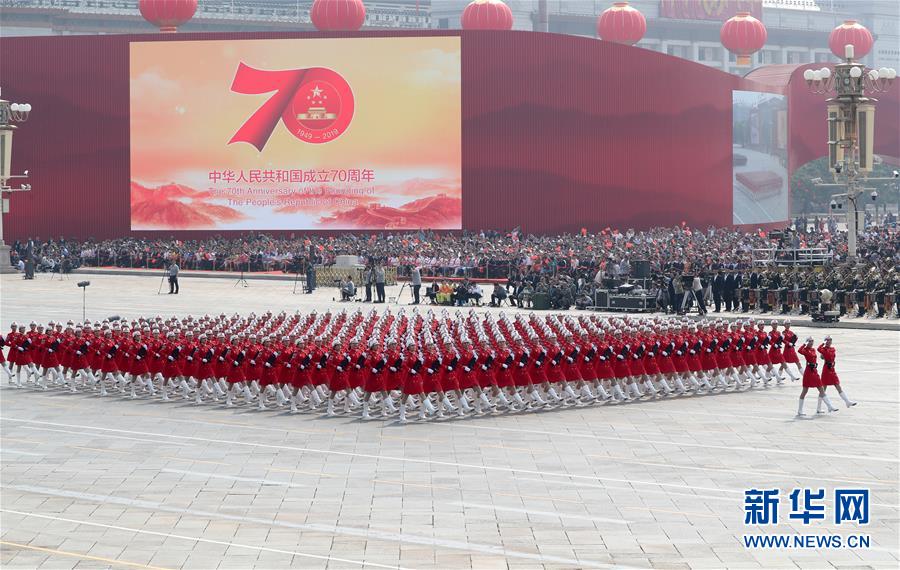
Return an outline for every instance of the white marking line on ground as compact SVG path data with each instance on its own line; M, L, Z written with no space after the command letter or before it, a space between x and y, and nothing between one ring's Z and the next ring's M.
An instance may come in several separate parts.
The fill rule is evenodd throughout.
M596 454L590 454L585 457L607 460L616 463L632 464L656 467L664 467L674 469L679 469L740 474L759 476L801 480L811 480L821 482L832 482L842 484L854 484L874 486L890 486L884 482L865 480L856 480L829 478L818 476L802 476L785 472L742 470L723 467L718 468L705 466L692 466L664 463L648 462Z
M127 433L193 441L201 441L209 444L240 445L265 449L284 450L350 457L361 457L373 459L433 465L458 468L466 468L487 471L553 476L592 481L608 481L633 485L649 485L667 488L685 489L732 493L743 493L743 490L734 490L650 481L604 477L593 475L582 475L505 467L478 465L446 461L346 452L281 445L215 439L108 428L9 418L0 418L1 420L25 423L31 423L73 428L84 428L107 432Z
M492 426L481 426L448 423L436 423L446 428L501 431L536 434L552 436L584 438L607 441L635 443L650 445L659 445L722 450L777 454L795 456L799 455L829 458L853 459L863 461L871 461L889 463L900 463L900 458L894 457L884 457L866 456L794 450L790 450L734 445L716 445L691 442L676 442L623 437L603 436L588 433L570 432L558 432L517 428L508 428Z
M272 527L280 527L333 535L337 534L394 543L399 542L458 550L475 553L495 555L535 561L547 564L561 564L579 567L610 568L614 565L594 561L569 559L564 557L548 556L512 550L498 546L422 536L405 533L396 533L344 526L310 523L300 523L228 514L214 511L199 510L170 506L163 503L105 495L100 495L28 485L0 485L3 488L38 494L68 498L104 504L114 504L136 508L197 516L203 518L221 519Z
M458 502L453 504L471 509L481 509L505 512L511 512L552 518L557 519L570 519L614 524L627 525L632 524L631 522L623 519L616 519L575 514L570 514L558 512L544 511L493 505Z
M609 481L630 484L651 485L665 488L670 487L681 489L693 489L729 493L743 493L743 490L714 488L668 483L663 483L630 479L620 479L586 475L580 475L542 471L468 464L461 463L380 455L354 453L289 446L193 437L189 436L174 435L80 425L63 424L33 420L24 420L12 418L0 418L0 421L4 420L25 423L32 423L92 429L102 431L148 435L153 435L159 437L199 441L229 445L241 445L266 449L286 450L353 457L362 457L374 459L476 469L486 471L493 471L563 477L573 479L595 481ZM895 505L879 505L894 508L900 508ZM64 433L71 433L63 430L58 430Z
M30 456L41 457L46 454L23 451L7 448L0 449L0 454L12 454Z
M568 481L548 481L544 479L524 477L516 477L517 481L539 482L549 486L571 486L587 488L597 488L606 490L621 491L629 491L640 495L647 494L658 494L666 496L671 496L682 497L692 499L698 499L720 501L731 503L735 503L735 499L730 496L718 496L675 492L664 490L650 490L636 489L632 487L623 487L607 485L602 483L598 484L594 484Z
M758 420L785 421L789 421L794 418L785 416L771 416L749 415L736 414L727 412L717 413L695 411L683 410L657 409L642 409L641 412L650 413L697 416L737 418L742 418ZM846 422L842 421L842 426L850 424L869 428L874 426L889 427L895 429L898 427L898 423L880 423L867 421L857 422Z
M25 429L37 431L53 432L85 437L98 438L108 438L135 441L165 445L194 445L196 444L185 442L172 442L155 440L143 438L137 438L121 436L98 434L87 432L78 432L66 430L56 430L52 429L27 426L24 426L19 429ZM124 433L141 433L139 432L130 432L124 431ZM91 426L81 426L89 428ZM0 420L5 419L0 417Z
M130 562L122 560L103 557L94 556L84 553L67 551L58 549L47 548L14 542L0 540L0 545L8 547L6 550L11 551L18 549L49 554L51 558L54 557L61 557L74 558L83 561L93 561L107 564L111 567L116 566L139 568L150 570L171 570L165 567L153 566ZM54 564L48 561L48 565Z
M636 489L632 487L620 487L603 484L587 484L579 482L569 481L548 481L544 479L521 477L516 477L517 481L541 482L549 486L559 485L612 490L630 491L639 494L658 494L696 499L724 501L743 507L743 502L736 502L732 496L717 496L698 494L693 494L673 492L661 490L650 490ZM870 502L870 505L887 508L900 509L900 504L890 504ZM721 492L733 495L744 494L746 490L726 489L720 489ZM637 507L623 506L618 508L626 509L637 508ZM826 496L826 501L832 500ZM687 515L695 513L683 513Z
M164 468L159 470L162 473L172 473L207 479L211 478L229 480L235 482L259 483L264 485L279 486L294 488L306 488L309 486L283 481L278 481L269 479L253 478L236 476L222 475L218 474L194 471Z
M279 549L196 537L119 526L52 516L0 508L0 512L47 520L63 522L134 533L211 544L253 550L259 552L268 552L314 559L346 563L367 567L371 567L400 570L411 570L399 566L387 565L342 558Z

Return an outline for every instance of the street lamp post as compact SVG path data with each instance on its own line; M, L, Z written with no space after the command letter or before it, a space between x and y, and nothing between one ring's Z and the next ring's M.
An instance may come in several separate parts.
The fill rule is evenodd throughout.
M0 97L0 273L11 273L15 271L11 266L10 247L3 241L3 216L9 209L6 195L13 192L31 190L31 184L21 184L17 187L11 187L8 183L10 179L19 178L27 178L28 174L27 169L23 175L12 175L11 170L11 163L13 134L17 127L15 123L22 123L28 120L32 107L30 104L12 103Z
M828 126L829 164L836 185L846 187L845 195L848 205L848 257L855 258L857 254L858 199L863 193L862 180L873 180L867 177L872 170L874 162L874 103L878 100L869 98L866 94L885 92L891 87L896 76L896 70L891 68L869 69L854 59L854 46L849 44L845 46L845 61L834 66L834 70L824 67L818 70L808 69L803 74L809 89L815 93L834 93L834 97L827 100Z

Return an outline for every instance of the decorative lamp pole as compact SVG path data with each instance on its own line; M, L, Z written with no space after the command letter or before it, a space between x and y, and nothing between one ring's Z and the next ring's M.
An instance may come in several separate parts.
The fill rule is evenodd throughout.
M803 75L811 92L821 94L832 93L836 96L827 100L829 164L834 180L834 184L816 183L820 186L846 188L846 192L832 197L848 201L848 257L855 258L857 254L858 211L865 211L865 207L858 208L858 199L866 189L860 184L864 181L883 179L868 177L874 166L874 120L876 99L868 98L867 94L884 92L891 88L897 73L893 68L868 69L854 58L855 45L847 44L844 48L844 61L831 68L823 67L817 70L807 69Z
M31 191L31 184L22 184L17 188L10 187L7 182L13 178L27 178L28 173L27 169L23 175L11 175L11 159L13 134L17 126L13 123L21 123L27 120L32 108L31 104L12 103L0 97L0 273L14 273L10 263L10 249L3 240L3 215L9 211L9 202L5 194L18 191Z

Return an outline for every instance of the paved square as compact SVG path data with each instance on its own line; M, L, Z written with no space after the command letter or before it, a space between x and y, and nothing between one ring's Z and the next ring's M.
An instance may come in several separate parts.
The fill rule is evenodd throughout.
M832 334L838 350L838 370L845 388L861 405L832 414L795 420L798 384L749 392L407 425L314 415L141 399L99 398L93 395L3 387L0 391L2 563L3 568L479 568L898 568L898 443L900 332L805 328L795 325L799 336ZM294 297L291 282L251 282L247 290L222 279L184 279L181 296L156 295L158 278L90 276L87 313L90 317L287 310L350 306L331 302L333 289ZM0 326L7 330L10 321L81 317L81 299L76 280L52 281L45 275L31 282L3 275ZM869 549L746 549L741 541L744 534L870 535ZM870 525L834 524L831 490L843 487L871 489ZM782 499L777 528L744 526L744 490L779 487ZM825 487L828 518L806 525L788 518L791 489Z

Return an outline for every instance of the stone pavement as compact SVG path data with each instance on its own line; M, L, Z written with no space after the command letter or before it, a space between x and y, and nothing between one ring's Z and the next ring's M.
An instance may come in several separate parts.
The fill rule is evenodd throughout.
M0 395L0 564L5 568L509 568L898 568L898 484L900 401L898 334L892 331L797 329L798 335L834 335L843 385L860 406L802 420L795 419L797 384L749 392L399 426L394 423L191 404L8 388L4 379ZM87 309L90 317L297 309L336 307L329 291L293 296L289 284L252 282L247 290L219 280L184 280L181 296L155 295L158 279L91 276ZM0 326L19 320L80 317L81 293L72 281L24 281L3 275ZM744 534L870 535L868 548L747 550L741 541ZM765 528L744 525L744 490L780 488L779 525ZM870 524L834 524L833 488L870 488ZM804 525L789 518L791 488L826 488L827 519Z

